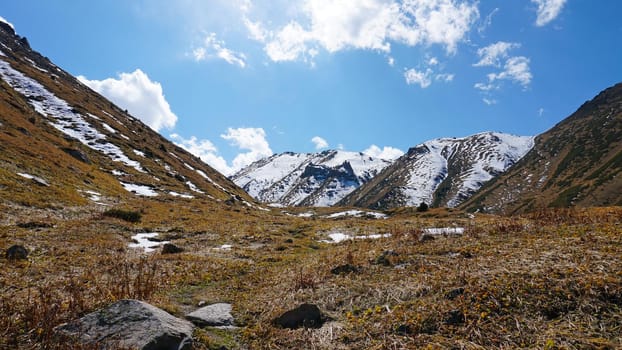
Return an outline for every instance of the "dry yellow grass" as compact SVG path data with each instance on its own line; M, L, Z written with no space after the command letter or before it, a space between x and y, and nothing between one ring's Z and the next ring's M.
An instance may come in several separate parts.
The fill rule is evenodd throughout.
M431 217L404 215L386 220L352 219L307 219L253 210L240 204L225 208L188 201L172 205L155 201L138 200L125 206L138 209L144 214L138 224L107 217L89 207L49 210L13 206L2 217L0 249L21 242L32 252L27 262L0 261L0 348L64 348L65 341L55 337L52 327L125 297L144 299L178 316L194 309L199 302L231 301L240 330L231 332L200 330L196 333L197 349L227 345L232 348L275 349L305 348L328 349L505 348L612 349L621 347L622 303L622 208L544 211L523 217L478 217L470 220L458 212ZM273 327L272 320L285 311L304 302L317 304L330 320L323 328L315 330L284 330ZM157 252L146 256L127 247L131 235L139 231L155 231L186 249L183 254L161 255ZM390 238L328 244L319 242L332 230L357 234L392 233ZM465 235L420 242L422 228L453 225L466 227ZM347 263L360 268L356 273L333 275L329 270ZM37 228L22 228L24 219L48 223ZM377 264L377 259L384 251L393 251L385 264ZM234 245L230 251L213 249L224 244Z

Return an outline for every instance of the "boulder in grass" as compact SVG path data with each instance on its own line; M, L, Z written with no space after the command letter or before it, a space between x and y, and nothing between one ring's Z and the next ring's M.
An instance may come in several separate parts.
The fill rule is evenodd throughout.
M26 260L28 257L28 251L24 246L20 245L14 245L7 249L6 254L6 258L9 260Z
M87 345L94 345L104 349L127 348L145 350L190 350L192 346L192 338L193 326L190 322L175 317L161 309L139 300L120 300L106 308L91 313L81 318L59 326L55 330L60 334L73 338L80 343Z
M177 245L170 243L165 243L162 248L162 254L175 254L183 252L185 250L182 248L177 246Z
M286 312L274 320L274 324L283 328L296 329L303 327L308 328L321 328L324 322L324 319L319 309L316 305L305 303L294 309Z
M193 312L186 315L187 319L199 327L203 327L207 326L212 327L232 327L234 323L234 319L231 314L232 308L231 304L225 303L218 303L202 307Z

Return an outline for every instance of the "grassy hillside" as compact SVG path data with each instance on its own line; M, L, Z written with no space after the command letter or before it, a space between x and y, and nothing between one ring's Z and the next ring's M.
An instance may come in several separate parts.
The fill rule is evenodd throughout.
M509 213L524 212L547 207L565 207L578 206L582 207L616 205L622 205L622 116L622 83L605 90L592 100L585 103L573 114L548 131L537 137L534 148L518 163L505 173L484 186L476 195L461 206L470 210Z

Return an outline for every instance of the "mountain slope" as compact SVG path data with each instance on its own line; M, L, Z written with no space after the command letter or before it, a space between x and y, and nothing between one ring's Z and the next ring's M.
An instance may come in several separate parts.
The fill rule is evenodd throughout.
M179 198L200 198L220 200L250 198L228 179L190 154L170 142L141 122L82 84L76 79L30 48L27 40L17 35L9 25L0 22L0 199L5 202L42 206L95 203L103 206L116 203L126 198L147 197L167 202Z
M382 169L389 165L389 161L371 157L362 153L332 150L319 153L300 154L288 152L276 155L257 161L233 175L231 179L256 199L263 202L294 206L330 206L337 202L362 184L368 181Z
M437 206L455 207L476 192L483 184L504 171L518 161L533 146L533 138L517 136L507 134L487 132L461 138L443 138L429 141L412 148L403 156L399 158L372 180L349 195L337 204L347 206L355 206L382 209L404 206L415 206L423 202Z
M505 213L522 212L544 207L593 206L622 205L622 105L622 82L603 91L593 99L585 103L573 114L536 138L534 147L518 164L505 174L485 186L482 191L465 203L464 207L471 210Z

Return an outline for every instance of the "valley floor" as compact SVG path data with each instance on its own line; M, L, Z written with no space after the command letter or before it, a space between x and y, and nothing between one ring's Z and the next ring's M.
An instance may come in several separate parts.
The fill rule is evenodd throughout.
M200 207L192 201L173 207L147 200L126 205L140 214L140 221L133 223L104 215L101 207L35 209L0 204L0 248L4 251L13 244L23 244L30 252L28 260L14 261L0 257L0 348L49 349L72 349L53 330L56 326L124 298L141 299L180 317L197 308L199 302L231 302L237 329L196 329L194 336L196 349L383 349L451 348L456 349L532 348L549 349L621 349L622 343L622 208L607 208L543 211L520 217L469 216L461 212L438 209L423 213L397 211L388 219L340 216L325 218L336 210L309 217L297 217L295 209L275 209L266 213L237 203L225 209ZM321 328L288 330L274 327L273 319L304 302L317 305L327 321ZM158 237L185 249L179 254L144 253L143 248L129 248L132 235L157 231ZM329 234L370 237L330 243ZM443 234L433 234L425 228L452 228Z

